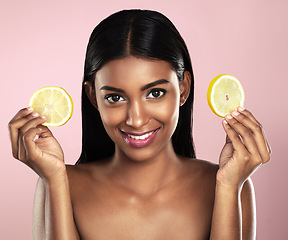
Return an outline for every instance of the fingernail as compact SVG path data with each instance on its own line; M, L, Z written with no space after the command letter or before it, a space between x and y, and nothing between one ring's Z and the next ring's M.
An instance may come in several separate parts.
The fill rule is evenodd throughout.
M33 111L33 107L27 107L28 112L29 111Z
M46 117L45 116L41 116L42 119L46 119Z
M228 119L232 119L233 118L230 114L226 116Z
M240 111L244 111L246 109L243 107L239 106L238 109Z
M241 113L238 113L240 112L234 111L233 110L232 115L237 116Z
M228 124L226 120L225 119L223 120L224 124Z
M33 117L38 117L40 115L36 112L31 114Z

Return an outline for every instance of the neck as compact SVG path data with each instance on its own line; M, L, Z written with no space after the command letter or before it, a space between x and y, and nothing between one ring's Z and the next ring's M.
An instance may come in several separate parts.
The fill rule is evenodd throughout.
M171 143L164 149L155 156L151 158L143 160L137 160L129 158L128 156L116 147L114 156L112 160L111 175L112 178L115 183L125 189L141 196L146 196L154 194L164 187L170 182L177 178L179 174L180 166L180 158L176 154Z

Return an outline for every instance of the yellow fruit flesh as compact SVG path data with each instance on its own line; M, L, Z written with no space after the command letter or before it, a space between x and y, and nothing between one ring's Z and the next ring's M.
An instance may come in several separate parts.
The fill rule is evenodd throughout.
M73 103L71 97L67 94L65 90L59 87L45 87L36 91L32 96L30 100L29 106L33 107L35 112L39 112L40 116L45 116L47 120L43 125L50 126L60 126L64 124L71 118L73 109Z
M239 81L235 77L225 74L223 74L216 77L210 82L207 93L207 98L209 106L214 113L219 116L223 117L228 114L237 109L238 106L244 106L244 100L245 98L243 89Z

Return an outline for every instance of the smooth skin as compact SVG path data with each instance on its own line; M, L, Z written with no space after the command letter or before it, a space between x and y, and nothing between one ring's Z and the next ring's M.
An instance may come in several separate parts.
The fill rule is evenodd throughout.
M106 63L96 75L95 88L89 83L85 83L85 91L91 102L99 111L106 131L115 143L115 153L110 159L73 166L65 165L62 149L48 128L41 125L46 121L29 108L22 109L9 123L13 156L32 168L39 176L35 196L33 219L33 233L35 239L87 239L164 240L235 239L255 239L255 200L253 187L250 177L262 164L269 161L271 152L270 148L261 125L248 110L240 108L223 119L223 127L227 135L226 142L221 153L218 165L205 161L178 156L173 149L171 138L177 124L179 109L185 102L189 94L191 78L189 72L185 72L183 83L179 84L176 74L166 61L152 61L136 58L131 56ZM123 132L136 135L156 129L158 131L152 142L143 147L135 147L125 140Z

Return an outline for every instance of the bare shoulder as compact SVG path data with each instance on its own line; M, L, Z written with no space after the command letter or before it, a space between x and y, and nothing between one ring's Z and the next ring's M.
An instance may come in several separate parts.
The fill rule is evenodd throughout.
M82 164L78 165L66 165L67 172L69 179L74 179L72 178L78 177L84 174L84 175L88 173L89 171L88 164Z
M67 173L70 181L71 180L75 179L79 180L79 178L88 177L86 178L92 177L99 176L97 175L103 173L103 170L105 163L100 161L98 162L93 162L85 163L77 165L66 165Z
M216 174L219 168L219 165L209 161L192 158L183 158L183 162L187 171L192 172L199 175L199 176L206 177L216 177Z
M215 188L216 184L216 175L219 168L218 164L215 164L211 162L203 160L197 159L188 158L184 158L182 162L184 166L183 175L191 184L192 190L194 192L195 188L198 193L201 192L208 200L208 197L212 201L214 197Z
M70 185L70 186L75 184L77 182L81 181L82 178L86 176L88 172L89 172L87 167L83 167L82 165L66 165L67 173Z
M107 172L107 166L106 168L107 161L97 161L99 162L82 163L84 164L74 165L66 165L67 173L69 181L70 191L70 195L71 193L72 200L78 198L76 197L82 194L84 195L89 194L89 191L92 191L96 187L98 188L103 185L105 177L105 175Z

